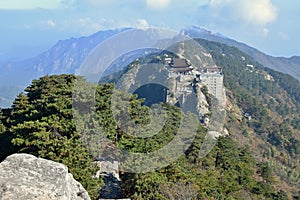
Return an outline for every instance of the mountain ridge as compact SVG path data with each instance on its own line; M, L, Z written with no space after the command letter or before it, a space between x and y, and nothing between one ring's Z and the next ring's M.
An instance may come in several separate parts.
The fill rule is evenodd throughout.
M201 132L205 133L205 129L200 129L199 138L195 140L186 155L165 169L151 173L134 175L126 173L121 176L126 194L134 199L139 195L144 199L153 199L153 195L161 195L156 193L165 181L182 179L191 181L190 183L203 192L201 196L209 198L222 194L220 198L225 199L230 196L234 199L246 199L245 195L250 196L248 199L287 199L298 198L299 178L299 169L300 141L295 137L299 135L300 125L299 107L300 95L300 82L290 76L264 67L248 55L233 47L219 43L198 39L198 41L211 55L216 65L222 67L224 74L224 83L227 90L228 101L227 116L224 128L228 129L229 137L220 138L219 142L209 155L204 158L199 158L198 153L201 146ZM70 81L76 78L72 75L60 75L58 76L47 76L33 82L34 85L27 88L27 93L19 95L14 104L11 119L15 119L14 124L3 129L20 139L25 139L34 145L38 145L29 134L23 134L28 125L38 123L35 127L40 134L33 135L37 141L48 142L45 138L46 134L57 137L53 134L62 134L76 129L68 128L74 123L67 123L68 119L72 119L71 108L73 85ZM98 107L99 120L107 135L112 141L116 141L122 148L133 147L137 150L143 152L153 151L153 147L160 148L163 143L169 141L169 133L173 133L173 128L180 124L179 116L174 113L179 108L167 106L170 112L171 121L166 126L166 134L163 132L150 140L138 139L130 137L116 127L116 119L111 112L111 96L114 85L99 85L98 95L96 99L100 99ZM143 100L134 98L133 108L138 108L136 114L137 123L148 123L147 108L138 106ZM54 119L56 129L47 126L47 122L52 124ZM3 124L7 124L9 117L4 114ZM17 120L22 118L24 126ZM252 118L244 117L247 112ZM117 97L122 97L122 93L118 93ZM45 148L47 154L51 148ZM69 126L60 125L66 122ZM115 138L118 132L121 137ZM57 106L53 102L52 94L54 98ZM52 116L57 114L63 118ZM90 117L81 116L86 120ZM35 95L40 92L45 95ZM59 151L63 148L57 147ZM82 165L78 166L82 169Z
M106 39L121 32L132 29L133 28L126 28L122 29L108 30L99 31L89 36L77 38L73 38L58 41L54 46L34 57L22 61L12 62L0 62L0 86L7 88L11 88L11 86L18 86L19 90L15 90L14 94L9 96L0 90L0 106L8 107L16 95L24 89L32 80L47 74L58 74L67 73L74 74L76 68L79 68L82 63L92 50L100 43ZM230 46L234 46L253 57L257 61L266 67L291 75L300 81L300 56L294 56L290 58L270 56L254 48L242 43L229 38L219 33L214 33L205 29L195 26L194 26L180 30L192 38L199 38L222 43Z
M236 47L240 50L246 53L252 57L258 62L262 64L263 66L291 75L297 79L300 80L300 63L299 56L293 56L289 58L283 57L276 57L269 55L268 55L257 49L246 44L227 37L220 37L215 34L213 34L209 31L205 31L205 29L195 26L191 27L186 30L187 35L191 36L193 38L197 38L197 36L201 35L200 39L205 39L211 41L219 42L227 45Z

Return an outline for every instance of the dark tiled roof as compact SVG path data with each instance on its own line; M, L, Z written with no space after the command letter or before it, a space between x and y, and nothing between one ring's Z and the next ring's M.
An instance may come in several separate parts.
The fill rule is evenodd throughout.
M173 62L171 63L171 67L176 68L187 68L191 65L188 64L186 59L173 59Z

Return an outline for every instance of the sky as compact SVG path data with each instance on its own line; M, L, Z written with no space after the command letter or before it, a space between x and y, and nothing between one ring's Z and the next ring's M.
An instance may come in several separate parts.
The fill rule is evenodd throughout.
M296 0L187 0L74 0L0 0L0 60L11 59L22 59L33 56L53 46L57 41L74 37L87 36L101 30L129 27L143 28L152 27L178 30L194 25L199 26L212 31L220 33L228 37L245 43L273 56L282 56L289 57L295 55L300 55L300 33L300 1Z

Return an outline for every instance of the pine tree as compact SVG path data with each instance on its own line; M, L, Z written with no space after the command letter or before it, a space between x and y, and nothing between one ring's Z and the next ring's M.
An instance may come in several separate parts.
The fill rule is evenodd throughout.
M71 75L56 75L54 76L46 76L32 82L30 86L25 89L26 93L22 93L17 97L12 106L11 125L9 132L13 135L12 143L18 148L18 152L24 152L65 164L73 175L75 179L81 182L83 186L87 189L90 195L93 199L97 197L97 193L103 181L92 178L96 171L96 166L91 165L94 159L88 151L83 145L75 126L72 113L72 98L75 76Z

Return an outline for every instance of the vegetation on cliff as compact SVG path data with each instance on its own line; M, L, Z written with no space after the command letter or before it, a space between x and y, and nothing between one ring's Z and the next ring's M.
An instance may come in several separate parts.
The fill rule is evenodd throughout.
M177 199L182 198L203 199L287 199L292 197L299 198L298 190L300 183L299 170L300 143L299 139L300 83L291 77L272 70L266 69L247 55L232 47L202 40L197 41L211 53L216 64L223 68L224 78L228 98L227 119L225 126L229 131L230 135L224 138L219 138L217 144L205 158L199 158L198 153L207 130L199 124L197 134L191 146L179 159L168 166L152 172L139 174L125 172L121 174L123 192L125 197L129 197L133 199ZM97 196L98 190L103 183L99 180L91 178L97 169L91 165L95 156L89 151L92 147L87 148L81 138L84 134L76 130L72 109L73 103L74 82L79 80L83 83L82 87L87 85L82 78L71 75L56 75L43 77L34 81L15 100L11 108L0 110L0 160L15 152L23 152L60 162L67 165L74 178L82 183L94 200ZM182 116L179 108L164 103L160 104L167 110L167 120L162 130L157 134L149 138L137 138L120 128L112 112L111 101L114 83L96 86L95 105L97 116L97 121L91 123L99 123L103 132L114 146L132 152L150 152L161 148L175 137ZM119 98L125 98L130 100L129 114L135 123L144 126L149 123L149 107L143 105L143 99L138 99L136 95L128 94L117 90ZM113 150L107 148L104 153L113 159L115 155ZM245 112L252 116L251 120L244 117ZM84 117L89 117L84 113L80 113Z

